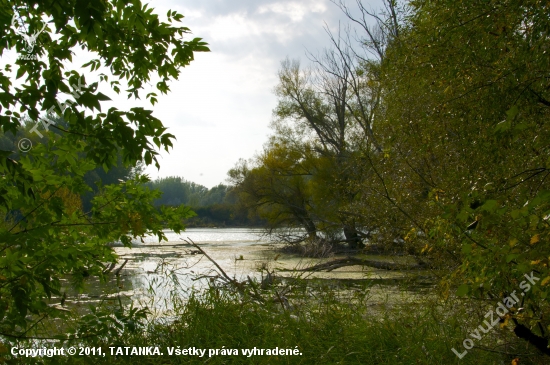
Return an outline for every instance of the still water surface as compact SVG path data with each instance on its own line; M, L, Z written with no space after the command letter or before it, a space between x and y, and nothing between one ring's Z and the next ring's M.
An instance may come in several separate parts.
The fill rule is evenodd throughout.
M384 281L401 280L408 274L401 272L380 270L355 266L344 267L331 272L299 273L291 270L303 268L329 259L304 259L294 255L282 254L276 250L280 246L271 240L261 229L245 228L191 228L180 234L169 231L164 232L169 241L158 242L158 237L148 237L142 242L134 242L133 248L119 247L114 248L120 259L120 263L128 260L117 281L114 277L108 286L91 283L87 291L89 295L81 295L79 301L94 302L122 295L126 303L133 302L163 312L170 309L172 296L185 298L192 289L202 289L208 285L208 276L213 276L217 274L215 265L184 240L189 239L197 244L231 277L241 281L245 280L249 277L261 280L266 268L277 273L279 277L298 276L322 280L333 279L342 281L373 280ZM389 286L378 291L380 295L386 295L393 290ZM387 257L368 256L369 258L387 260Z

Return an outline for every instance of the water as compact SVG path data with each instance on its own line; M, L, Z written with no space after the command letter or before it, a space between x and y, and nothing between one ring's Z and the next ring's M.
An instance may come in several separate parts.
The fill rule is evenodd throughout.
M80 296L76 302L96 302L121 296L126 304L132 302L138 305L146 305L165 315L170 309L174 297L185 299L191 290L199 290L208 286L209 278L219 275L219 269L193 246L183 240L188 239L200 246L221 268L230 277L241 282L250 278L261 280L266 271L276 272L279 277L295 277L299 276L317 280L362 281L377 281L384 282L403 279L408 273L380 270L355 266L344 267L331 272L299 273L293 270L322 262L329 259L305 259L292 255L282 254L275 250L277 246L261 229L241 228L191 228L180 234L169 231L164 232L169 241L158 242L158 237L148 237L142 242L134 242L133 248L119 247L113 248L120 258L118 266L127 259L128 261L118 278L113 277L107 286L91 281L86 291L88 295ZM384 296L392 289L385 287L379 294ZM369 256L370 259L388 260L392 258Z
M164 231L169 243L180 242L181 240L189 238L197 243L208 243L212 244L217 243L222 243L236 245L242 244L247 245L252 243L269 242L269 238L265 237L263 229L247 228L189 228L180 234L177 234L169 229ZM158 244L158 239L156 236L152 236L144 239L145 244ZM138 246L141 242L136 240L134 243ZM165 240L160 244L166 244Z
M119 288L125 296L140 304L163 310L169 308L173 296L186 297L191 289L202 289L208 285L208 279L220 274L219 269L193 246L184 240L192 241L201 247L222 269L228 276L240 281L246 280L248 276L252 278L261 279L260 267L272 254L271 242L262 229L242 228L191 228L180 234L169 231L164 231L168 241L158 242L158 237L148 237L142 242L134 242L133 248L119 247L114 248L121 261L128 260L122 272L123 281Z

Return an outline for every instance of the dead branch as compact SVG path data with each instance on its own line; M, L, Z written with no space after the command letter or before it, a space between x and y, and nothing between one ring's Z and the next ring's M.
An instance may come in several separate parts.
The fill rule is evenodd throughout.
M120 272L124 267L127 264L128 260L127 258L122 265L116 270L115 275L115 276L119 276Z
M199 246L195 243L188 237L188 239L184 241L194 246L202 254L214 264L227 282L232 282L236 280L230 278L220 266Z
M426 266L422 264L413 264L415 265L384 262L371 260L367 260L351 257L348 257L340 259L333 260L324 263L315 265L302 269L297 271L325 271L329 272L338 268L349 266L353 266L358 265L371 267L379 269L390 270L411 270L425 268Z
M109 268L103 271L103 274L106 275L110 273L114 268L116 266L116 262L114 262L110 264Z
M247 294L251 296L255 299L262 303L266 300L254 290L253 292L247 292L245 289L246 279L244 282L240 282L228 276L226 272L220 267L218 263L214 260L199 246L188 237L187 240L183 240L193 246L210 261L214 264L219 271L219 273L223 276L219 277L235 288L242 294Z

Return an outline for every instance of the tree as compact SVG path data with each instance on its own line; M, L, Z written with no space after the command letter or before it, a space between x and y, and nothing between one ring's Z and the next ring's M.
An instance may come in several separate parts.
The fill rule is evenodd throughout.
M169 177L165 178L161 178L151 182L147 185L154 189L157 189L162 192L162 196L154 203L157 205L163 205L178 206L184 204L188 204L189 202L191 192L190 192L185 180L180 177Z
M278 140L274 137L265 147L264 152L256 158L252 167L242 160L228 173L242 204L253 212L257 212L260 217L266 219L271 230L278 228L303 228L307 234L303 235L292 232L288 235L284 233L279 237L291 242L301 241L305 238L313 239L317 238L317 231L315 215L311 195L311 174L308 170L309 159L303 155L301 150L297 150L283 140Z
M0 4L0 53L14 49L21 57L0 72L1 93L0 124L2 132L18 135L24 117L36 122L33 133L41 137L40 141L49 136L42 127L55 129L60 137L48 139L48 143L37 143L17 161L11 157L14 151L7 149L0 151L0 208L5 218L0 230L0 334L13 339L28 336L44 318L62 316L63 312L47 304L46 299L62 295L61 276L71 275L78 287L89 275L105 279L106 265L117 260L108 242L119 241L130 247L132 240L151 233L164 240L162 229L167 226L178 232L183 228L181 219L190 214L188 208L163 209L159 212L151 204L160 194L145 188L147 177L141 176L104 187L92 200L92 209L84 212L76 209L70 197L79 196L90 190L84 179L85 174L98 167L108 170L117 165L117 152L122 151L122 162L125 167L135 167L141 163L158 165L156 148L170 149L173 137L150 110L138 106L125 111L111 108L103 113L100 102L110 99L98 89L108 87L118 94L124 86L129 97L139 98L147 83L157 79L156 88L161 93L169 92L169 81L177 78L181 68L192 62L194 52L209 50L199 38L188 41L181 39L190 29L175 25L183 16L172 11L168 12L168 23L161 22L151 9L137 0L130 3L123 1L93 1L66 3L46 1L11 1ZM98 82L88 83L78 69L73 69L72 58L77 47L91 52L95 58L82 67L89 67L90 72L109 69L110 75L99 73ZM54 124L47 117L53 113L63 117L66 124ZM156 101L156 93L150 92L145 96L153 105ZM23 36L34 34L33 48ZM19 82L9 74L13 71Z
M362 169L354 168L358 149L356 144L362 144L359 137L366 130L369 137L363 141L370 141L372 133L370 121L362 118L350 108L351 100L354 95L350 86L352 70L346 65L346 61L337 53L327 51L320 67L315 72L308 70L302 72L298 63L285 60L279 73L279 84L276 90L279 101L275 114L277 118L276 125L292 124L286 128L308 131L312 147L324 162L325 174L317 173L317 183L327 186L323 191L329 195L325 200L331 201L331 210L336 211L339 222L343 229L346 240L353 249L362 245L362 239L359 232L357 219L348 209L357 197L358 192L353 181L362 180ZM322 182L320 180L321 176L329 177Z
M364 246L363 241L375 227L367 218L368 214L358 212L358 204L364 197L364 181L370 179L373 172L371 166L364 162L364 154L375 157L381 153L381 145L373 130L373 124L380 111L382 92L380 81L380 66L383 61L386 47L398 37L398 19L401 15L395 2L389 0L385 5L389 13L385 19L375 13L370 13L358 2L359 7L365 17L356 20L342 2L338 4L351 19L367 31L369 38L360 43L366 51L374 53L378 58L374 60L354 50L348 29L336 36L326 29L332 42L332 48L325 50L321 56L311 56L314 66L304 70L297 61L286 60L282 62L276 94L279 100L274 112L275 118L273 125L275 133L273 138L290 141L298 135L308 141L299 148L304 155L308 148L316 163L310 167L311 205L315 207L316 230L326 232L343 231L346 241L352 249ZM378 20L374 27L368 26L365 16L373 16Z
M550 208L548 177L548 97L550 64L546 52L550 23L547 16L548 6L536 1L456 2L443 1L411 1L411 15L403 26L401 42L388 46L383 72L384 115L377 124L377 131L384 136L384 149L388 151L387 161L379 167L390 196L408 216L410 232L405 237L425 254L442 259L440 264L452 268L444 283L448 289L455 286L459 295L506 297L531 273L541 280L524 292L516 307L511 308L509 318L516 326L514 332L548 354L548 349L539 343L548 343L548 266L544 258L549 256L547 213Z

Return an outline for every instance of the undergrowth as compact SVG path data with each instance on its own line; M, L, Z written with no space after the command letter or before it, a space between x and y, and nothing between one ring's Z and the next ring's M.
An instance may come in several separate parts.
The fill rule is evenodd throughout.
M548 361L513 335L508 328L494 328L460 361L450 348L463 352L462 342L482 321L480 316L467 310L468 302L451 301L444 303L431 299L421 303L406 300L397 305L385 306L381 303L370 303L368 297L358 291L345 299L333 290L321 290L312 296L305 291L298 295L281 298L275 291L264 292L266 300L260 303L254 298L249 298L236 291L214 287L208 290L192 294L188 300L175 306L175 314L170 321L155 320L133 330L128 326L120 336L97 336L64 343L64 347L75 346L101 347L106 356L61 356L49 358L6 358L7 364L26 364L35 363L58 364L293 364L509 364L518 356L523 364L544 364ZM158 347L162 356L112 356L110 347ZM298 349L301 355L259 355L247 356L242 354L242 349ZM185 355L168 355L168 348L191 349L207 349L204 357ZM209 356L208 349L219 349L219 355ZM18 347L33 347L29 343L19 342ZM221 355L221 349L230 350L231 355ZM239 355L232 354L235 349Z

